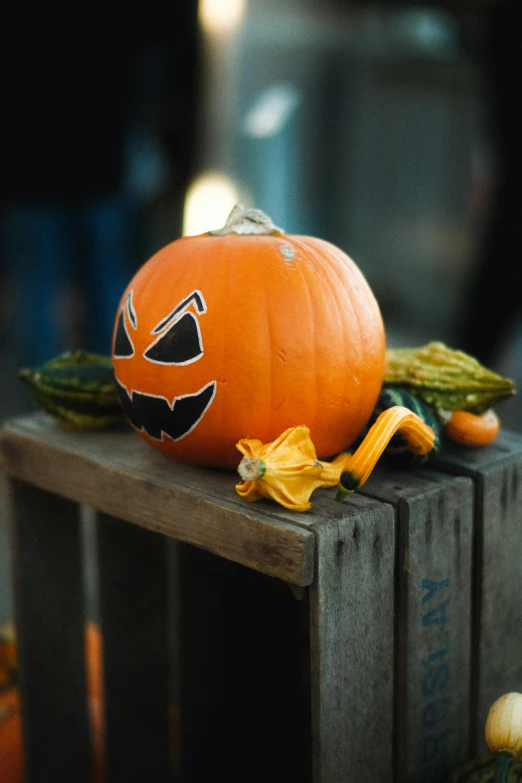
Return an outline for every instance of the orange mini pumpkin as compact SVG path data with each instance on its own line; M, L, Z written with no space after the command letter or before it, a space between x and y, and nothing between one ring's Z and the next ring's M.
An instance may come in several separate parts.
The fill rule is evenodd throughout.
M284 235L262 212L235 207L223 229L176 240L156 253L136 274L124 292L116 318L111 352L122 406L131 424L146 441L165 453L196 464L227 468L237 468L238 453L234 445L242 438L256 438L268 443L288 428L302 423L308 426L319 457L325 458L347 447L358 436L370 416L383 383L385 356L384 328L378 304L361 271L343 251L323 240L311 237Z

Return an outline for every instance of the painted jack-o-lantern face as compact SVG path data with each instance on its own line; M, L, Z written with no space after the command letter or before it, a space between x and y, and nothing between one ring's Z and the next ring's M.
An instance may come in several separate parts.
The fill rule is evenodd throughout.
M319 458L326 458L350 446L369 419L381 388L384 374L385 344L383 324L375 298L359 269L341 250L318 238L285 235L255 210L232 217L224 230L178 239L160 250L137 272L124 293L116 317L113 339L114 368L124 409L136 432L158 449L180 459L202 465L236 468L241 458L235 445L241 438L254 438L268 444L290 427L307 424Z
M212 402L216 389L216 381L211 381L196 392L177 395L170 399L163 396L128 388L116 378L119 395L126 416L136 429L145 433L149 438L162 442L166 436L174 441L180 440L196 427ZM194 291L180 302L151 329L151 343L142 354L145 361L169 367L181 367L200 360L204 354L200 328L196 315L188 309L192 305L198 314L206 313L206 304L200 291ZM139 329L139 320L133 305L133 290L127 296L116 323L113 356L114 360L131 360L136 354L133 334Z

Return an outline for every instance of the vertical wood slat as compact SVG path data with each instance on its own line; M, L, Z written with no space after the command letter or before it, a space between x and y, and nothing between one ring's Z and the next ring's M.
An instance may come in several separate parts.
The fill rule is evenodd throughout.
M468 758L469 746L470 655L471 625L472 523L473 487L469 479L452 477L424 470L397 471L380 466L363 488L364 494L393 504L396 510L397 540L395 711L395 780L399 783L443 783L458 765Z
M310 589L310 636L314 783L381 783L392 780L394 563L395 534L393 509L387 504L376 504L369 510L367 500L365 509L314 527L317 540L316 579ZM350 504L358 503L355 497Z
M297 601L285 583L189 545L180 547L181 575L180 593L181 627L181 778L184 783L203 783L221 776L229 783L310 783L310 723L307 600Z
M437 467L452 473L471 476L475 487L475 544L473 660L472 670L471 747L474 756L486 750L484 727L489 709L494 700L504 693L511 691L522 692L522 635L515 630L522 628L522 603L520 599L520 588L522 548L522 436L503 431L494 443L481 449L473 449L447 444L437 461Z
M155 783L166 783L171 780L169 721L169 673L167 629L167 580L166 539L160 535L101 513L97 515L97 549L98 555L100 620L103 639L103 655L107 769L109 782L142 783L149 780Z
M225 634L225 582L227 570L231 567L229 562L209 553L184 545L179 549L180 587L180 698L181 720L181 779L183 783L201 783L206 779L211 779L213 770L223 769L223 758L231 758L226 777L233 779L233 767L238 745L237 724L230 724L226 708L225 659L226 655ZM228 696L230 704L233 695L229 690Z
M78 507L73 503L14 479L11 483L10 492L13 578L15 594L15 615L19 649L20 679L26 773L28 783L85 783L91 779L91 756L87 709L85 667L84 604Z

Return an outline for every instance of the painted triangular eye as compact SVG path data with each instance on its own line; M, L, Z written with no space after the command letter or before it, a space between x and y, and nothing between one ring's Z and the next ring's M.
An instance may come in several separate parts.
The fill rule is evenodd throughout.
M192 313L188 312L183 314L180 318L149 347L145 353L145 358L156 363L182 365L191 363L199 359L203 352L201 336L198 321Z
M134 348L126 327L124 312L123 308L117 321L114 349L114 358L129 358L134 356Z

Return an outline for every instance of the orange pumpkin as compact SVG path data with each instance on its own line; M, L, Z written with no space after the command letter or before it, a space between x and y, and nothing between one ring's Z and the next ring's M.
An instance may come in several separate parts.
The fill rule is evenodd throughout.
M311 237L284 235L262 212L235 207L223 229L196 236L183 237L161 249L138 271L125 290L116 316L112 350L114 368L122 405L131 424L144 439L163 452L186 461L209 466L235 468L238 463L237 440L253 437L269 443L291 426L308 425L319 458L327 457L347 447L358 436L371 414L384 378L385 340L383 323L376 299L358 267L343 251L323 240Z

